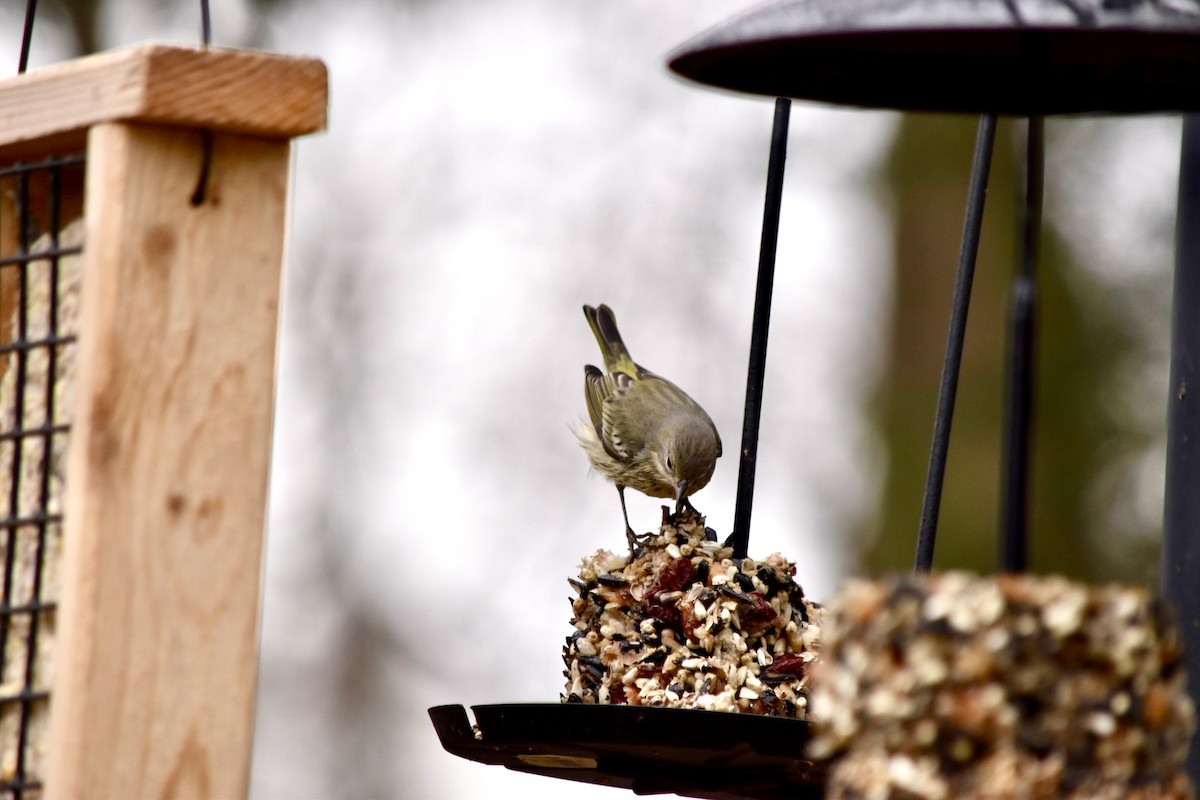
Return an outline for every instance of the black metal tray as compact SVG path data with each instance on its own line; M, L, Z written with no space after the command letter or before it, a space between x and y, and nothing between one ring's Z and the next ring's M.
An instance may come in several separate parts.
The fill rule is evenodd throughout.
M639 795L673 793L682 796L723 800L742 798L807 800L821 797L824 783L821 765L802 758L811 733L809 723L793 719L709 711L618 705L535 703L471 706L479 732L478 739L462 705L436 706L428 711L443 747L450 753L480 763L502 765L513 770L628 789Z

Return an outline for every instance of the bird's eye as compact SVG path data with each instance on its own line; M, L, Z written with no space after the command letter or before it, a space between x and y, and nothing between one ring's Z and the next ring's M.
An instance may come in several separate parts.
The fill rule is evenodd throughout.
M670 471L674 472L673 462L672 460L669 456L666 461L666 465Z

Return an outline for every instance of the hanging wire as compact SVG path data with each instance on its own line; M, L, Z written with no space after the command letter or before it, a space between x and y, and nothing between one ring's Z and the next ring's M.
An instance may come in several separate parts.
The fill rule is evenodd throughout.
M936 413L928 472L924 495L915 563L916 572L927 572L931 569L946 463L966 326L967 316L978 248L997 121L997 115L990 113L980 117L969 188L963 235L952 304L947 346L944 359Z
M36 16L37 0L28 0L27 3L21 49L19 59L18 74L22 74L26 72L31 44L34 21Z
M1031 458L1031 437L1033 406L1037 298L1036 277L1042 214L1044 159L1043 118L1034 115L1027 120L1023 200L1020 206L1021 224L1020 263L1011 288L1008 325L1009 329L1000 520L1000 567L1003 572L1020 572L1027 569Z
M190 201L192 206L201 206L205 200L212 159L213 143L211 130L205 129L202 132L202 141L201 168L197 183ZM208 0L200 0L201 22L201 44L206 49L211 45L211 16Z
M769 159L766 194L753 319L739 472L733 531L728 543L733 549L734 557L740 559L747 555L761 411L770 312L779 225L788 128L791 100L779 97L776 101Z
M211 17L209 4L208 0L200 0L201 12L201 41L204 47L208 47L211 43Z

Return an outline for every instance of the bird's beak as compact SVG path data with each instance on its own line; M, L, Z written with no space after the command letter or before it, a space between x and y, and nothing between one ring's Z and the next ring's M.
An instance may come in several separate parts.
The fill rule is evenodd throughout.
M676 485L675 489L676 509L676 513L678 514L681 505L686 497L687 493L688 482L686 478L681 478Z

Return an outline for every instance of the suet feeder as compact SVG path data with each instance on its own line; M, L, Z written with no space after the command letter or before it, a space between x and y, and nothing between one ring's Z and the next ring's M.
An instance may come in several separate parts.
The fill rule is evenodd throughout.
M1025 570L1034 303L1042 189L1042 117L1047 114L1182 112L1200 111L1200 3L1129 0L787 0L748 11L691 40L669 56L670 68L684 77L716 88L777 98L754 319L734 537L735 552L746 553L788 117L791 98L868 108L969 113L981 115L973 164L917 548L917 572L930 570L963 340L997 118L1006 115L1028 118L1023 248L1014 283L1009 335L1001 565L1007 573ZM631 742L657 709L512 707L501 723L495 706L477 708L478 730L473 737L459 706L432 710L445 748L464 757L561 777L699 797L784 797L802 791L784 781L754 786L699 781L678 768L679 750L662 755L670 745L701 761L686 735L696 719L715 727L727 725L730 737L753 749L752 722L734 718L712 722L713 712L687 711L688 722L664 724L662 739L639 746L639 781L613 779L629 772L629 753L588 752L585 761L549 766L555 752L581 758L592 739L574 732L588 714L611 716L612 729L625 725ZM1163 594L1177 610L1193 698L1200 697L1200 491L1200 409L1187 394L1200 378L1200 224L1200 122L1187 116L1184 127L1174 305L1165 529L1163 552ZM519 720L555 713L575 716L563 735L510 737ZM792 755L809 782L805 790L818 794L823 771L805 763L799 748ZM793 743L807 740L807 722L762 718L761 722L789 727ZM1193 740L1187 767L1192 780L1200 783L1200 759Z
M272 423L280 280L291 139L325 128L327 98L325 67L316 60L228 50L144 45L50 66L0 82L0 548L3 553L3 594L0 600L0 797L243 797L247 794L256 678L261 564Z

